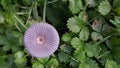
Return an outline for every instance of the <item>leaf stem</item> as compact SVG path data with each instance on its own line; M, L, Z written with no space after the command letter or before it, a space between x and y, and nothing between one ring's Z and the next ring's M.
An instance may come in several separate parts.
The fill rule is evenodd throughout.
M44 3L43 15L43 22L45 22L46 18L46 4L47 0L45 0Z
M69 57L76 62L78 63L80 62L73 57L67 53L60 49L57 50L61 52L64 54Z
M38 16L37 5L37 1L35 0L34 3L33 11L33 15L36 20L38 20Z

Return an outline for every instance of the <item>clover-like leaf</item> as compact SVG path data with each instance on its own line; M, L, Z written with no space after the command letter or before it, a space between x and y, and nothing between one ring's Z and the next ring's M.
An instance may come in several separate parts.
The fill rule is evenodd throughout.
M71 35L68 33L66 33L62 35L62 41L67 42L69 42L71 39Z
M89 38L90 33L88 28L86 27L84 28L83 28L79 34L79 38L84 41L87 41Z
M110 60L108 59L105 65L105 68L119 68L116 62L112 60Z
M58 63L57 59L53 58L52 59L51 58L47 64L46 63L47 68L57 68L58 67Z
M106 1L101 2L99 6L99 11L102 15L106 15L111 11L111 7L110 3L106 0Z
M91 59L87 59L86 62L88 64L88 68L99 68L97 63L93 60Z
M83 41L82 41L78 38L76 37L72 39L71 42L71 46L72 44L74 48L77 49L82 47L83 45Z
M78 33L84 25L84 21L79 18L80 17L74 16L76 17L69 18L69 20L67 22L67 26L69 29L71 31L75 33Z
M85 46L85 50L87 54L88 57L98 56L98 55L100 51L99 47L95 45L86 44Z
M103 37L100 33L94 32L92 32L91 35L91 37L93 41L102 40L103 38Z
M64 44L60 46L60 49L69 54L73 53L72 52L72 46L65 44Z
M59 59L61 62L65 62L65 63L69 62L70 58L63 53L61 52L59 53L58 54ZM63 59L63 57L64 57L64 58Z
M32 68L44 68L44 64L43 66L40 62L35 62L34 64L33 62Z
M69 0L69 8L70 10L73 14L78 13L82 8L83 10L82 0Z
M85 55L85 50L84 52L83 48L80 48L76 50L75 51L74 55L77 60L82 62L85 61L86 56Z

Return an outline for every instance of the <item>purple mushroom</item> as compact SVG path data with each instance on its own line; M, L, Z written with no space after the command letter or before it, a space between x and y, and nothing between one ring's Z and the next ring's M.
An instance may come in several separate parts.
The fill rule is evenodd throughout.
M59 45L59 37L58 33L55 28L51 25L43 22L39 22L41 23L37 23L28 28L26 32L25 31L24 39L24 43L26 48L31 55L37 58L43 58L48 57L54 53L57 49Z

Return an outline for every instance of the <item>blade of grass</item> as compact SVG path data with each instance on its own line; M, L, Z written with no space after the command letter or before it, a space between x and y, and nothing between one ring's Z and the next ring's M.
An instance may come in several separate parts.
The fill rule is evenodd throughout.
M27 28L19 18L15 15L14 16L15 18L26 30Z
M49 2L46 4L50 4L53 3L57 1L60 1L58 0L54 0Z
M100 44L108 39L115 34L111 34L113 35L110 35L106 37L98 42L97 42L94 44L95 46Z

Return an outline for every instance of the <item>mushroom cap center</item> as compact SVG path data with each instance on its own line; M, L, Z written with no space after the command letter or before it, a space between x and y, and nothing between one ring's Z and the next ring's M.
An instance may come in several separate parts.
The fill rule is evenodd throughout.
M41 36L37 38L38 45L39 44L43 44L45 40L44 41L44 37L41 37Z

